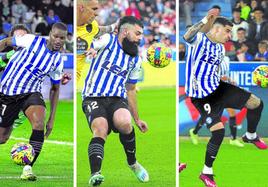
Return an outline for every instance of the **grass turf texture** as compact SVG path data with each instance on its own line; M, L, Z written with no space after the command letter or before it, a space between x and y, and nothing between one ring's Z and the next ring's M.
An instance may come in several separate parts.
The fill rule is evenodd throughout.
M0 186L7 187L49 187L47 186L60 187L64 186L67 187L73 187L73 146L65 145L57 145L49 143L44 143L42 151L37 160L33 168L33 172L38 176L37 181L34 182L30 181L21 181L19 178L22 172L23 167L18 165L14 164L10 157L10 151L13 145L17 142L23 142L19 140L10 139L6 144L0 145L1 158L0 165L1 170L0 173ZM73 142L73 102L67 101L60 101L58 105L54 127L52 133L48 139L51 140ZM24 138L28 139L31 134L31 127L27 119L24 124L13 130L11 136L18 138ZM49 115L49 106L47 103L47 118Z
M235 147L229 144L229 137L225 137L224 141L220 149L214 164L213 170L215 175L215 180L218 186L223 187L263 187L268 186L267 169L268 165L267 161L268 155L268 150L260 150L256 148L253 144L245 144L244 148ZM180 187L204 187L203 182L199 179L199 175L203 168L205 153L205 149L209 138L199 138L199 144L195 146L188 137L180 137L180 143L179 147L180 157L180 161L187 163L187 168L180 173ZM268 140L264 139L267 143Z
M117 187L133 187L137 186L164 187L175 187L175 173L176 169L175 162L175 109L175 88L166 88L144 89L142 88L138 94L138 105L140 118L148 123L149 129L148 133L142 134L136 127L137 159L147 170L150 176L150 180L148 183L142 184L138 181L132 172L128 167L125 154L122 146L119 140L118 134L112 133L109 135L105 144L104 159L102 166L102 173L105 177L105 181L102 186ZM77 129L78 133L77 137L77 176L77 187L87 186L90 174L89 165L87 156L88 144L92 136L81 108L81 97L78 93L77 110Z

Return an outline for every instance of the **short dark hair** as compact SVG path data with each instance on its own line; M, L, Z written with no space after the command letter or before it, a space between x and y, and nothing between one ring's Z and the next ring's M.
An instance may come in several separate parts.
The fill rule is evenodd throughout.
M143 27L143 25L141 21L135 17L133 16L125 16L121 18L118 26L118 30L120 33L120 29L122 25L127 24L135 25L136 24L140 26L142 29Z
M239 8L233 8L232 11L232 13L237 12L241 13L241 9Z
M264 44L267 49L268 45L266 41L261 41L258 43L258 47L260 45L264 46Z
M229 25L229 26L233 26L233 23L229 20L227 18L223 17L219 16L221 17L217 17L214 22L213 25L216 24L220 24L224 26Z
M242 2L248 5L250 4L250 0L240 0L240 2Z
M211 9L219 9L221 12L221 7L218 5L213 5Z
M245 31L247 30L241 27L240 26L237 30L237 32L240 31Z
M264 9L263 8L259 6L260 7L256 7L253 11L253 12L258 11L264 12Z
M23 30L27 32L27 34L31 33L29 29L28 29L26 25L22 24L17 24L12 27L9 35L12 36L13 36L15 31L18 30Z
M67 27L64 23L60 22L56 22L58 23L55 23L52 25L52 29L56 28L64 31L67 31Z

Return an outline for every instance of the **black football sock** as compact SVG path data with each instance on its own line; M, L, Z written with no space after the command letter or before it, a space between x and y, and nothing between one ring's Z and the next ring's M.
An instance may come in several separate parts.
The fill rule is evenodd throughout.
M39 155L41 151L44 141L44 130L34 130L33 128L29 143L31 144L34 150L35 154L34 158L30 165L33 166Z
M127 156L127 161L129 165L133 165L136 161L136 156L135 158L136 150L136 146L135 135L134 128L133 128L131 133L129 134L124 134L120 133L119 138L120 138L120 142L121 142L124 148L126 156Z
M199 118L199 119L196 125L194 130L193 131L194 134L198 134L198 131L202 128L203 122L202 118Z
M208 167L212 167L214 160L215 160L219 149L224 137L225 129L223 129L225 128L213 131L212 130L212 135L207 145L207 147L205 159L205 165Z
M100 172L101 168L102 161L104 157L104 148L105 140L99 137L95 137L93 138L92 138L89 144L88 149L88 154L89 162L91 170L91 174L93 174L97 172Z
M248 125L247 130L249 133L255 133L256 131L257 126L260 119L263 108L263 104L262 99L260 104L257 108L250 110L252 109L248 109L247 114L247 121Z
M231 137L234 141L236 138L237 133L236 122L236 117L234 116L235 117L230 117L229 120L229 124L231 136Z

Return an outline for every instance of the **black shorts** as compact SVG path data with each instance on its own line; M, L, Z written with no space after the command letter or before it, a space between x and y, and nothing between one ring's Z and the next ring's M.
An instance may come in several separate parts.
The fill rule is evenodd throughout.
M208 129L209 128L211 127L215 124L221 121L220 119L222 115L224 109L227 108L242 109L245 105L249 98L251 94L251 93L234 85L221 81L219 86L218 87L213 93L208 96L204 98L191 98L193 105L197 108L200 113L203 124L206 123Z
M45 102L44 102L42 94L38 92L34 92L36 93L19 94L21 95L10 96L0 93L0 127L8 127L12 126L14 122L18 117L18 115L21 110L25 112L28 107L32 105L41 105L45 107Z
M100 117L104 117L108 122L108 135L112 129L115 133L119 131L114 127L113 120L113 116L114 112L120 108L124 108L129 110L128 105L128 101L125 99L118 97L87 97L83 100L82 107L82 108L86 116L88 123L91 129L91 122L96 118Z

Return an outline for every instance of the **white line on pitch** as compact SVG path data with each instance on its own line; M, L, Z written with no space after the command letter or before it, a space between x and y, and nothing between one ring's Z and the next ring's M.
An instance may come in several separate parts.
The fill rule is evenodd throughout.
M74 144L71 142L58 141L54 140L45 140L45 143L47 143L61 145L73 146ZM10 139L17 140L25 141L29 141L29 139L23 138L18 138L11 136Z
M66 179L71 177L63 176L38 176L38 179ZM15 176L0 176L0 179L18 179L21 177Z

